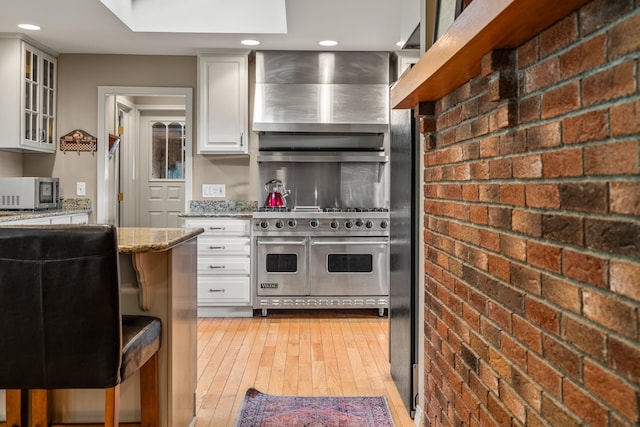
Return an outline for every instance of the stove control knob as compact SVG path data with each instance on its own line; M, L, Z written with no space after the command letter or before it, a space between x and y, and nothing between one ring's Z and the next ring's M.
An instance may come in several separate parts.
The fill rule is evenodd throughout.
M353 224L351 220L347 220L345 223L345 227L348 229L351 229L353 226Z
M362 227L363 225L363 221L362 219L358 219L355 221L355 225L358 227Z
M309 223L310 227L315 229L316 228L319 226L319 221L316 219L311 219Z
M289 228L295 228L297 224L296 220L294 219L289 219L287 223L288 223Z
M384 220L380 223L380 227L383 229L386 229L388 226L388 222L385 220Z
M339 226L339 222L335 219L330 222L330 228L335 229L337 229Z
M365 227L368 229L374 228L373 227L373 222L371 220L367 220L365 223Z
M278 229L282 229L284 226L284 222L281 220L277 220L275 224L275 225Z
M267 220L262 220L259 225L260 225L260 228L264 229L268 228L269 224Z

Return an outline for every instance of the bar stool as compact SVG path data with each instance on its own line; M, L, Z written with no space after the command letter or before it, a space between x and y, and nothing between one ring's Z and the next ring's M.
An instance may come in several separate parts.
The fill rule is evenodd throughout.
M113 427L119 425L119 385L136 372L140 372L141 423L133 424L148 427L159 425L158 353L161 337L161 321L155 317L121 315L117 228L107 225L65 225L61 226L0 226L0 350L0 389L6 389L7 426L34 427L54 426L50 421L49 389L105 389L105 423L100 425Z

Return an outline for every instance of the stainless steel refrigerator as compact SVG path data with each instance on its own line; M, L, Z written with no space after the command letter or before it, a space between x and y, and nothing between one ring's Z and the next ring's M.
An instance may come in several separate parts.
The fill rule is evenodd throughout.
M419 134L412 110L390 110L390 289L389 334L391 373L402 398L412 417L417 403L418 385L417 365L418 335L418 270L419 218L420 165Z

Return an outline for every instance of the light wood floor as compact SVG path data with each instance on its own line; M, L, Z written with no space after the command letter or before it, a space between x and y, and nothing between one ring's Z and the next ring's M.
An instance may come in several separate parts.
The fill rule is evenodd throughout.
M264 393L275 394L316 396L321 395L385 395L397 427L410 427L414 424L403 404L391 377L388 359L388 318L377 317L377 310L369 311L348 310L342 311L314 310L307 311L289 310L273 311L265 318L258 316L251 318L198 318L198 382L196 396L197 427L221 427L233 425L246 390L253 387Z

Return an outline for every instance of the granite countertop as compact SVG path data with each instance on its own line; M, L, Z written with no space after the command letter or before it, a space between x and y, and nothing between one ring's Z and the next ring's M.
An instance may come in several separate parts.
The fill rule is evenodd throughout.
M257 211L258 201L206 201L194 200L190 202L190 207L189 212L179 214L178 217L251 217L255 211Z
M129 227L118 227L118 248L120 253L136 253L160 251L167 250L204 232L204 228L151 228Z
M87 198L76 198L72 199L62 199L62 208L51 210L43 210L37 211L33 210L25 211L0 211L0 223L3 222L31 219L46 217L66 215L86 213L92 213L91 200Z

